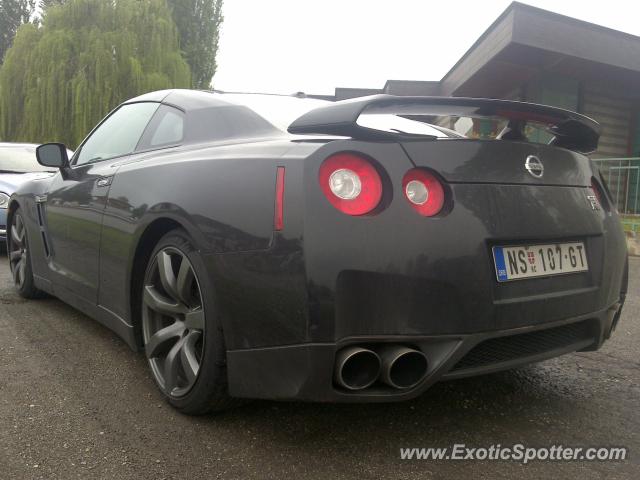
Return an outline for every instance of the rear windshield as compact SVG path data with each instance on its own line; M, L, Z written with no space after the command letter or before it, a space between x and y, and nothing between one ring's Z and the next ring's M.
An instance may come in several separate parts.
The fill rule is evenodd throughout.
M482 118L443 116L434 120L439 125L445 128L449 128L465 138L476 139L486 139L490 140L497 139L501 133L503 133L508 124L508 120L501 118ZM526 141L536 143L548 144L555 137L548 130L548 125L536 122L530 121L525 123L523 133Z
M303 98L293 96L258 94L231 94L225 94L222 98L226 101L247 107L281 131L286 132L289 125L300 116L314 109L330 104L331 102L317 99Z
M493 140L499 138L505 131L509 121L502 118L482 118L451 116L431 116L409 115L404 116L378 113L363 113L358 119L357 123L361 126L389 132L404 133L415 135L429 135L439 139L458 138ZM524 138L516 139L535 143L548 144L554 137L548 130L548 125L534 122L527 122L523 130Z
M29 146L13 145L15 146L0 146L0 173L23 173L49 171L56 171L56 169L48 168L38 164L35 152L35 147Z
M459 138L462 136L451 130L429 123L429 119L425 119L406 117L390 114L370 114L364 113L358 117L357 124L363 127L369 128L381 131L415 135L422 135L440 138Z

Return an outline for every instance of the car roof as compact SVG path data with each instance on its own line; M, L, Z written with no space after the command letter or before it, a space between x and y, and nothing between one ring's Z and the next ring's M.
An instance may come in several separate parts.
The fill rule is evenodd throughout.
M205 108L225 106L231 104L221 99L219 95L214 95L210 92L204 91L181 89L173 89L151 92L147 93L124 102L124 104L142 102L159 102L177 107L185 112Z
M4 142L0 142L0 148L30 148L34 149L38 147L39 145L40 144L26 143L22 143Z
M305 96L258 93L236 92L227 92L200 90L178 89L171 89L152 92L147 93L131 99L123 104L142 102L159 102L177 107L185 112L207 108L235 105L238 105L238 99L244 96L248 98L252 96L279 97L290 99L298 98L302 100L306 100ZM229 94L229 99L224 98Z

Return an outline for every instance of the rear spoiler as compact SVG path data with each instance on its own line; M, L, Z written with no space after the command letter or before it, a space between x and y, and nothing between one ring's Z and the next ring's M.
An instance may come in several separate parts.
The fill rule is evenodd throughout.
M422 97L383 95L375 95L336 102L310 111L295 120L288 128L288 132L294 134L322 134L351 137L355 139L369 140L428 139L433 137L378 130L361 126L357 122L361 114L394 114L404 116L450 116L495 119L508 119L508 124L498 137L499 139L525 141L524 128L527 122L543 124L554 137L550 144L584 153L591 153L597 149L601 128L597 122L586 116L564 109L523 102L501 100L454 97Z

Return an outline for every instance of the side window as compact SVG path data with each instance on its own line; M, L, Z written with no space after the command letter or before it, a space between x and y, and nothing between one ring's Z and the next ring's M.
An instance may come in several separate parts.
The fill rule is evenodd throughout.
M165 105L161 105L154 116L144 134L137 148L138 151L180 144L184 137L184 113L176 108Z
M151 102L143 102L123 105L106 119L91 135L82 146L75 161L75 166L111 158L127 154L133 152L141 136L159 104Z

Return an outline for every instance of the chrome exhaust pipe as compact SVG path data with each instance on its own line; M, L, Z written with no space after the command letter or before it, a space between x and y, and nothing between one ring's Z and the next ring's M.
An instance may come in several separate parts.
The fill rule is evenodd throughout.
M404 346L394 346L391 345L380 348L379 353L382 363L381 380L389 386L399 389L408 389L413 387L420 383L426 376L428 367L428 362L426 356L420 351Z
M337 384L348 390L360 390L366 388L374 383L378 378L380 374L381 364L380 358L374 351L354 346L345 348L339 351L336 356L334 379Z

